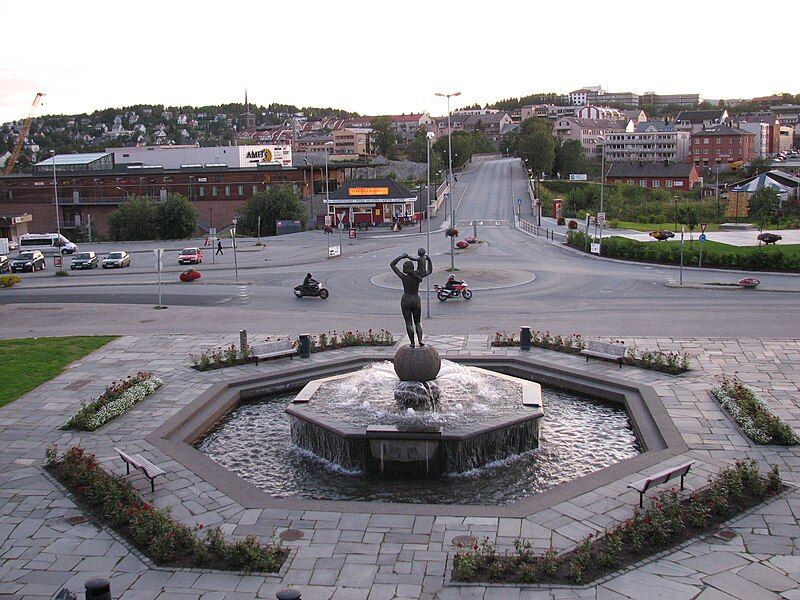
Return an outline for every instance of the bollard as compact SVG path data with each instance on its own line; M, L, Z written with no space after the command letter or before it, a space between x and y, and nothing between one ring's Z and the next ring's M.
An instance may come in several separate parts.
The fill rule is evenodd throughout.
M100 577L90 579L85 582L85 600L111 600L110 583L108 579Z
M521 326L520 341L520 351L530 351L531 347L531 342L532 338L531 334L531 330L529 326Z
M292 588L288 588L277 592L276 596L277 600L302 600L300 591Z
M248 346L247 330L243 329L239 331L240 341L240 349L243 356Z
M298 346L299 356L302 358L309 358L311 354L311 336L307 334L300 334L299 337Z

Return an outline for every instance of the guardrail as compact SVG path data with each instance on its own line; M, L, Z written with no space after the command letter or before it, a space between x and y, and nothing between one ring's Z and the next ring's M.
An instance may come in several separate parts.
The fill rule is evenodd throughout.
M549 240L556 241L556 240L566 242L568 237L564 233L544 227L538 226L525 220L519 219L517 225L517 227L526 234L539 237L544 237Z

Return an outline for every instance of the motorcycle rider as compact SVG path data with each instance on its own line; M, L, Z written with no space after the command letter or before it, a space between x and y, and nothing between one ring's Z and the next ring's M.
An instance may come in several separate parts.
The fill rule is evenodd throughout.
M464 282L460 280L456 280L456 279L454 274L450 274L445 285L445 289L452 290L456 285L460 285Z
M302 284L302 289L306 292L310 292L319 286L319 282L313 279L311 271L305 277Z

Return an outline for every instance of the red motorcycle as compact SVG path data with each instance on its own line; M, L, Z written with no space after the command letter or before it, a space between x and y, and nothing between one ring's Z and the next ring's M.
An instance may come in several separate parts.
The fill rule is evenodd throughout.
M450 287L434 285L434 289L437 293L437 298L441 301L445 301L450 298L455 298L460 296L467 300L471 299L472 295L472 291L468 289L468 286L466 282L462 281L462 282L455 283Z

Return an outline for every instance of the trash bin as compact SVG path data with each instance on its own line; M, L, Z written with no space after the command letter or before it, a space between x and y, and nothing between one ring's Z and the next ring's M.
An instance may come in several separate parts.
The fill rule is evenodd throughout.
M99 577L89 579L85 583L85 596L86 600L111 600L110 583L108 579Z
M298 346L299 356L302 358L309 358L311 354L311 336L307 334L300 334L299 337Z
M531 330L529 326L521 326L520 341L520 350L525 351L529 351L531 348L531 343L532 339Z

